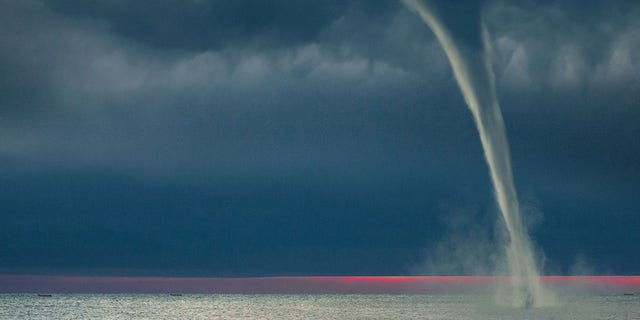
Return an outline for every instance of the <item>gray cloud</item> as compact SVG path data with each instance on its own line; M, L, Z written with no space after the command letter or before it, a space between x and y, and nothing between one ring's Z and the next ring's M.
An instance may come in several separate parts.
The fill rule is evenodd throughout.
M408 12L393 4L374 5L356 2L307 12L323 22L317 25L274 18L277 8L297 9L284 2L260 13L269 16L258 20L291 25L271 35L295 31L296 22L316 31L300 31L299 41L275 41L272 46L254 46L252 39L271 29L262 26L240 27L247 19L236 22L246 35L223 34L231 39L196 47L170 40L185 37L170 33L128 33L123 31L147 15L150 31L162 27L158 22L210 11L194 9L199 6L230 6L219 12L234 12L249 5L194 2L142 11L143 5L114 2L71 3L26 1L4 3L2 66L2 105L4 117L2 155L15 162L48 161L65 166L123 166L133 171L153 168L156 173L194 163L200 168L215 167L226 172L242 158L245 170L252 162L257 168L305 166L315 161L336 166L350 158L375 162L388 156L387 147L398 148L398 155L409 155L417 162L460 152L473 142L473 131L460 98L452 84L445 58L431 34ZM606 136L595 136L598 140L576 140L588 130L587 136L609 133L624 147L612 152L618 160L629 164L631 170L638 153L633 123L638 117L637 98L639 44L633 6L619 18L620 5L597 14L552 4L538 6L492 2L484 7L495 47L496 65L509 130L514 132L515 149L534 161L550 162L564 152L567 160L596 146L612 155ZM563 132L549 131L561 143L547 144L548 138L541 127L550 113L555 121L572 130ZM205 32L188 23L183 26L195 44ZM556 153L529 153L524 146L548 149ZM462 145L441 143L442 138L470 141ZM408 128L398 125L408 117L415 121ZM598 121L603 131L592 131ZM155 42L162 35L163 46ZM585 160L594 155L580 155Z
M26 17L19 19L8 19L4 22L18 30L20 21L30 21L30 28L22 31L6 47L36 47L33 52L7 52L23 73L37 73L29 96L6 101L7 105L24 106L26 118L18 118L4 126L3 154L18 161L41 160L44 153L49 161L76 166L120 163L153 169L153 162L160 162L159 166L182 166L194 159L202 167L212 162L225 170L239 158L261 162L307 161L296 158L312 149L323 150L315 154L317 160L341 152L355 142L348 131L352 128L368 131L367 119L375 121L384 110L374 110L370 104L393 100L403 94L381 97L380 89L397 88L415 81L415 75L382 59L375 59L354 51L341 39L336 39L334 45L319 43L300 44L266 51L235 46L210 51L166 52L111 32L101 21L74 19L50 12L36 2L9 5L8 15ZM329 139L337 134L347 140L337 144ZM340 28L327 34L340 34ZM9 110L4 116L15 117Z
M623 85L622 92L639 87L637 55L640 54L639 25L637 19L640 9L631 3L618 1L606 5L599 3L574 6L566 4L518 5L499 3L487 7L487 20L494 35L498 60L503 64L502 69L503 86L520 88L524 91L541 86L553 90L591 89L605 86L608 90Z

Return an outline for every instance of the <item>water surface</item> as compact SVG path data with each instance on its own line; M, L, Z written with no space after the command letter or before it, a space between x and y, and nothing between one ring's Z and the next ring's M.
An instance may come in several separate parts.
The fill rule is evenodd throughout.
M382 295L347 295L343 294L303 295L264 294L256 295L234 294L229 295L211 294L173 296L166 294L54 294L50 297L40 297L34 294L1 294L0 299L0 319L209 319L425 319L640 319L640 296L610 295L577 295L568 297L558 306L528 309L497 305L495 298L485 295Z

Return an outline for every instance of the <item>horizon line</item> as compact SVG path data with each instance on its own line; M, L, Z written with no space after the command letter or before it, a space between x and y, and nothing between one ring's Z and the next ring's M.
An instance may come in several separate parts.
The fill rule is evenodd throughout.
M175 277L153 276L105 276L59 275L0 274L0 293L151 293L236 294L396 294L426 294L477 293L484 292L509 283L510 276L369 276L270 276L248 277ZM546 285L558 288L601 293L612 293L640 291L640 275L622 275L604 276L596 275L556 276L551 275L538 277Z

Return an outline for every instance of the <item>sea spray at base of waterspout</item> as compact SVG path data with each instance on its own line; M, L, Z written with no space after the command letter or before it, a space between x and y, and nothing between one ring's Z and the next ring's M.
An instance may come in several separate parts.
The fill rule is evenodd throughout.
M509 236L509 242L506 249L507 263L512 277L510 290L515 306L539 306L548 304L554 299L542 287L529 238L521 217L516 191L513 182L508 144L501 112L496 95L494 77L491 67L487 33L480 20L478 11L477 25L471 27L478 30L462 29L467 37L476 31L478 37L462 40L452 33L431 3L426 3L419 0L402 0L408 7L416 12L435 34L443 48L452 67L455 78L462 92L465 101L472 113L476 124L489 168L497 202Z

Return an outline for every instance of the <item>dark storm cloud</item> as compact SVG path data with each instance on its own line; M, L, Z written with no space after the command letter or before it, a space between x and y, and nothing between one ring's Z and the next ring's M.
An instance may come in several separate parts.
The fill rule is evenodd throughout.
M352 11L365 12L368 18L378 20L393 13L400 6L394 1L325 1L321 2L309 1L286 1L250 0L230 1L202 0L138 1L134 3L126 1L68 1L47 0L43 1L57 12L79 17L87 17L106 21L116 34L147 44L161 48L195 50L214 50L222 47L236 45L245 46L249 43L267 47L278 46L288 46L313 42L317 40L324 29L345 16L345 12Z
M353 48L342 31L357 32L353 25L378 16L391 16L394 11L385 15L373 9L358 11L355 4L342 14L345 21L327 27L325 42L301 44L265 50L237 44L211 51L197 52L169 52L148 46L146 39L133 39L111 31L102 20L89 20L53 13L35 1L8 5L7 16L21 17L3 20L19 32L5 48L36 48L27 52L6 52L14 60L5 64L18 70L8 77L24 74L37 74L32 85L20 87L21 91L10 89L14 83L7 79L7 91L29 93L8 99L6 117L22 116L4 126L5 156L20 161L39 158L43 154L54 163L65 165L130 166L163 171L166 166L181 166L192 161L206 170L228 171L238 164L237 158L254 159L241 167L262 170L275 163L299 162L287 164L286 168L310 161L298 158L312 149L321 150L312 158L324 163L337 163L334 154L344 152L357 137L349 137L351 128L361 129L357 135L366 136L369 130L377 131L369 122L392 126L383 114L391 111L391 103L410 91L401 87L408 84L416 90L421 84L404 68L385 61L382 52L387 46L400 47L398 43L391 43L396 36L406 39L410 30L404 24L396 27L401 30L390 35L388 24L397 22L382 19L382 25L366 36L380 38L373 50L380 58L367 57L365 49ZM385 96L380 88L397 88L400 92ZM30 27L22 30L18 24L27 21ZM363 37L358 43L372 42ZM371 137L370 142L385 137Z
M420 259L422 248L442 235L442 203L491 211L490 185L475 129L439 46L424 24L396 1L309 2L288 1L49 1L0 1L0 176L7 187L2 193L1 269L10 270L90 270L106 269L215 274L403 273ZM631 216L639 205L631 191L640 185L639 105L640 43L638 6L631 2L577 6L552 2L537 3L485 2L483 11L493 43L498 86L512 148L517 184L540 200L545 219L539 232L541 245L563 269L583 242L587 256L606 257L606 249L615 245L620 252L607 256L623 272L637 270L638 262L624 257L631 250L632 232L616 238L616 230L632 230L640 223ZM611 223L597 231L605 215ZM581 235L583 229L596 235Z
M47 14L41 11L35 3L29 2L1 1L0 4L3 9L0 13L1 28L0 45L0 89L2 93L0 97L0 112L5 116L17 114L30 113L33 108L43 109L46 102L42 94L47 81L42 79L51 77L51 62L45 57L56 53L50 51L51 46L46 34L50 34L49 27L60 28L58 21L52 21Z

